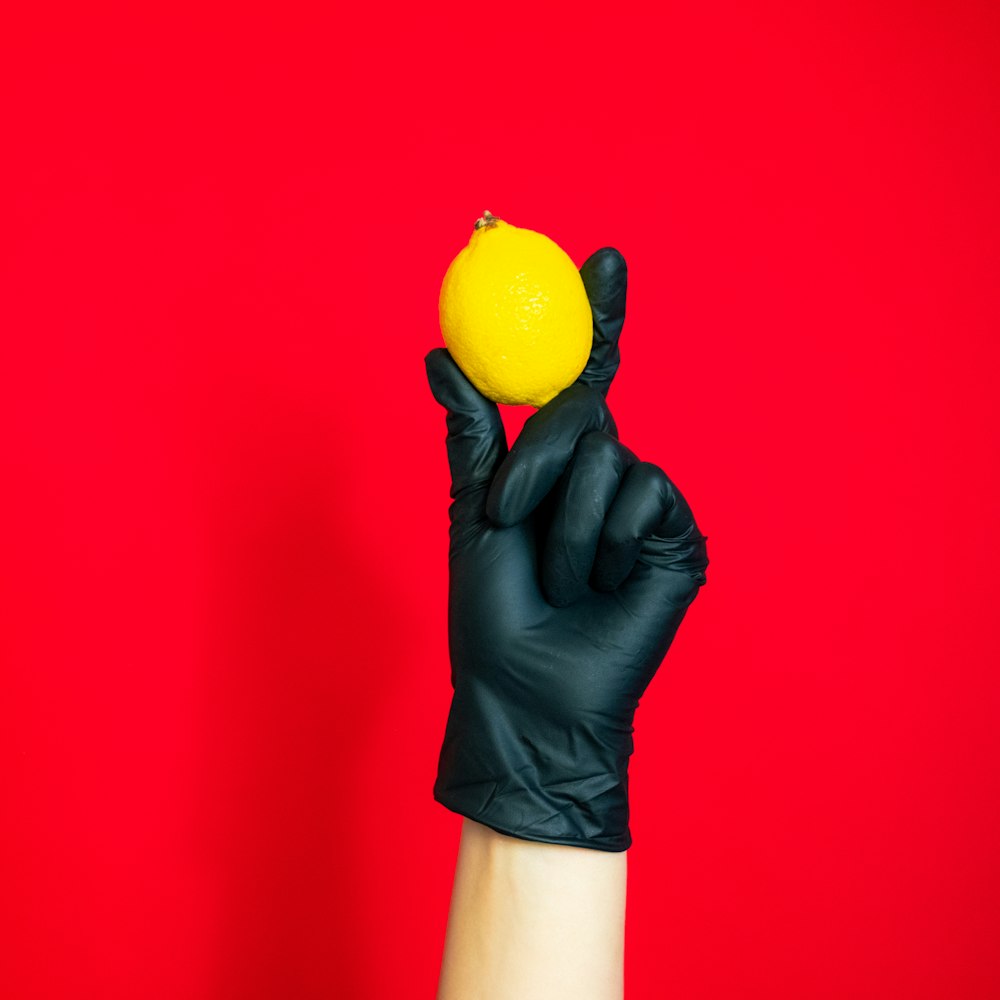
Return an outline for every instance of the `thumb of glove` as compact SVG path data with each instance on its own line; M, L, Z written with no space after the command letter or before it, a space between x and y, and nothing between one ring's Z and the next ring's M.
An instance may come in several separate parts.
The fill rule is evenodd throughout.
M480 394L464 375L445 348L437 348L426 354L425 363L429 385L434 398L447 410L447 431L446 444L452 482L450 494L453 500L451 515L453 525L471 525L485 521L486 498L493 476L507 454L506 436L497 405Z

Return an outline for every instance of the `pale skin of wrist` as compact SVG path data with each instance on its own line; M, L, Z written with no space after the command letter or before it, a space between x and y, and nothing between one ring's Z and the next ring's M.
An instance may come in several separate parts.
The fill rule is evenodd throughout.
M465 818L457 862L437 1000L620 1000L623 996L623 967L627 853L531 842L503 835Z

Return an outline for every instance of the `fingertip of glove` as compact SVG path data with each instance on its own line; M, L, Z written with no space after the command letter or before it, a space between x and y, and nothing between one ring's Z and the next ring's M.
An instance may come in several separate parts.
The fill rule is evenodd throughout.
M457 380L457 368L447 349L442 346L431 350L426 354L424 360L426 374L431 391L437 401L447 407L458 390L456 386Z
M525 515L521 509L523 505L523 499L519 497L516 481L520 479L520 469L508 461L502 464L493 481L487 496L485 511L487 517L494 526L501 529L512 527L521 521Z
M611 297L619 290L619 286L627 280L627 264L624 257L620 251L613 247L608 246L595 251L585 262L581 269L581 273L587 285L607 286L607 297Z
M437 347L430 350L425 354L424 359L425 368L429 374L439 368L443 362L443 356L449 356L446 348L442 347Z
M491 487L487 496L485 512L488 519L497 528L505 528L510 527L516 522L510 519L510 511L506 509L508 505L503 502L502 490L495 481Z

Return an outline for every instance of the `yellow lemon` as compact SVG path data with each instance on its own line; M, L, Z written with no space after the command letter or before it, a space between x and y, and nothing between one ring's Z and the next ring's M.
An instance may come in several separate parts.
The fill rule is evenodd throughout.
M592 346L592 312L582 279L571 259L550 237L506 223L487 212L476 223L468 245L459 252L444 275L439 304L440 320L444 341L456 363L481 393L496 402L541 407L578 378L585 366Z

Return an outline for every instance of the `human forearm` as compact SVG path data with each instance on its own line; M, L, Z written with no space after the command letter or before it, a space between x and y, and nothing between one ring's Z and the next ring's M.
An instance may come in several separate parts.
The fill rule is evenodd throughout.
M455 876L438 1000L619 1000L623 994L623 954L627 855L545 843L536 843L505 836L466 818L464 825Z

